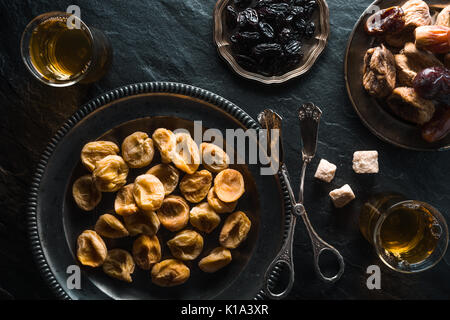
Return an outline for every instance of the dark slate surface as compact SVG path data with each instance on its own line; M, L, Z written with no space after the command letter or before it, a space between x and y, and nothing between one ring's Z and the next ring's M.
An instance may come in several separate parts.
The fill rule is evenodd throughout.
M405 275L392 272L381 264L370 245L360 235L357 222L361 201L374 191L397 190L412 198L429 202L445 213L450 207L450 153L425 153L402 150L380 141L363 126L351 106L346 94L343 75L343 62L346 43L354 23L371 1L329 0L331 16L331 39L323 56L306 76L282 86L269 88L244 80L233 74L218 56L212 41L212 22L213 0L92 1L80 0L76 2L82 8L82 17L87 23L104 31L114 45L114 60L110 72L97 84L61 89L48 88L31 78L20 59L19 48L20 36L28 21L37 15L48 11L63 10L74 1L53 0L49 1L13 1L1 0L0 5L1 30L0 37L0 236L0 298L52 298L52 294L44 283L32 261L29 249L24 215L31 175L43 149L57 129L79 106L105 91L127 84L145 81L176 81L201 87L219 94L240 106L254 118L266 106L276 110L287 120L285 126L285 141L287 160L295 186L299 183L300 157L299 130L295 116L297 105L312 100L324 110L317 156L307 175L305 200L311 221L323 238L336 246L345 257L346 271L341 281L333 285L322 284L313 273L311 247L303 225L299 222L295 243L296 283L289 298L296 299L450 299L450 251L438 266L419 275ZM356 176L351 168L353 150L379 149L381 173L375 176ZM346 183L353 187L358 199L344 209L334 210L326 194L331 190ZM313 180L313 172L321 156L338 165L337 178L329 185ZM380 264L382 272L382 290L371 291L366 288L366 267L372 264Z

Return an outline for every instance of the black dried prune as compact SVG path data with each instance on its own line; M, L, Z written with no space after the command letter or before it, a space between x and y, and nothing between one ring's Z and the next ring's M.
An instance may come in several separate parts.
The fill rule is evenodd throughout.
M233 29L237 26L238 14L234 7L229 5L229 6L226 7L226 22L228 27L232 29Z
M274 3L274 0L257 0L255 6L255 8L260 8L265 7L269 5Z
M251 3L253 1L249 0L235 0L233 1L236 6L242 8L248 7Z
M297 67L300 63L303 57L303 53L301 53L295 56L289 57L286 61L286 70L291 70Z
M267 38L271 39L274 37L275 33L273 27L268 23L260 21L258 26L261 33Z
M260 36L259 32L236 32L236 33L232 35L230 39L234 43L235 43L243 45L250 45L255 43L259 41L261 36Z
M305 19L299 19L294 22L293 26L295 30L296 31L297 31L299 35L303 36L306 33L308 24Z
M276 43L263 43L258 45L253 48L253 54L256 56L266 57L281 56L282 52L282 49L280 44Z
M239 27L244 27L248 25L252 26L256 26L258 24L259 20L258 14L255 9L250 8L248 8L238 14L238 18L237 19Z
M314 22L311 22L307 27L305 33L305 37L309 39L313 37L315 33L315 29L316 29Z
M312 16L315 10L317 5L316 1L309 1L305 6L305 14L308 19Z
M288 28L283 28L280 32L278 37L280 42L282 43L286 43L294 39L296 35L294 31L292 29Z
M282 18L286 16L289 12L289 5L285 3L276 3L261 8L260 13L263 16L269 19Z
M295 17L303 16L305 12L305 9L303 7L297 6L293 6L291 10L291 13L289 13Z
M257 67L257 62L253 59L250 57L245 55L241 55L237 54L236 56L235 54L235 59L240 66L241 66L245 69L251 71L256 71Z
M302 44L301 42L296 40L292 40L284 46L284 50L287 56L295 56L301 54Z

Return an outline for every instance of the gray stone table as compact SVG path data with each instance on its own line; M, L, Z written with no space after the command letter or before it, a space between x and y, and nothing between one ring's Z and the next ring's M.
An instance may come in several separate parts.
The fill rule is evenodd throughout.
M254 118L265 107L273 108L286 119L285 136L287 163L297 190L300 167L300 142L296 111L301 102L314 101L324 112L317 155L307 175L305 199L312 223L320 234L342 252L346 263L346 272L338 283L331 285L320 282L315 275L312 263L312 251L303 223L298 223L295 244L296 282L289 299L450 299L450 251L439 265L433 269L418 275L405 275L392 272L377 259L373 249L361 236L357 223L361 202L375 191L397 190L412 198L429 202L445 213L450 209L450 153L426 153L403 150L382 142L366 129L354 111L346 94L343 72L343 63L346 44L353 26L364 9L370 4L370 0L329 0L331 19L331 34L329 43L323 55L308 74L285 85L269 88L240 78L231 72L218 55L212 41L212 14L215 0L144 0L118 1L80 0L76 2L82 9L82 17L87 23L104 31L114 45L114 60L109 73L100 81L92 85L58 89L46 87L31 77L20 59L19 44L21 34L27 23L38 14L55 10L63 11L74 1L56 0L0 0L0 19L2 23L0 35L0 298L52 298L52 294L40 276L32 260L29 248L24 215L30 178L42 151L59 126L84 103L104 92L126 84L148 81L173 81L194 85L214 92L237 104ZM373 150L380 151L380 174L373 176L357 176L351 169L352 154L356 150ZM341 210L333 209L327 194L332 188L341 186L349 182L357 195L357 200ZM321 157L338 164L338 175L330 186L313 179L313 171ZM382 273L382 290L368 290L366 286L366 268L374 263L380 265ZM450 223L450 216L447 212L446 219Z

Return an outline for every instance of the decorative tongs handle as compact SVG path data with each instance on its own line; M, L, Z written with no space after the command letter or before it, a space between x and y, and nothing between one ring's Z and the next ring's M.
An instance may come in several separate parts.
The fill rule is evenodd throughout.
M302 153L303 163L300 186L299 201L296 201L291 185L288 171L283 159L283 151L281 139L281 126L282 118L277 114L271 110L265 110L258 116L258 120L261 125L267 132L267 143L272 143L272 129L278 129L280 138L279 145L279 172L284 178L292 207L288 232L285 242L279 253L269 266L265 275L263 290L266 295L272 299L282 299L288 295L294 283L295 275L293 261L293 243L296 221L297 217L302 217L305 224L312 243L314 255L314 264L316 272L321 279L326 282L335 282L340 278L344 271L344 260L340 253L333 247L320 238L312 226L310 222L303 204L303 198L304 182L307 164L311 162L315 155L317 145L318 129L321 115L321 111L315 104L310 103L302 106L299 111L299 116L303 145ZM319 264L319 257L325 251L329 251L337 257L340 266L337 274L332 277L326 277L321 271ZM289 280L286 287L281 293L273 293L273 284L271 276L275 272L279 272L282 265L288 268L289 274Z
M275 258L268 267L265 275L263 287L264 294L268 297L276 300L281 299L287 296L291 290L295 280L295 276L292 251L293 251L293 238L296 222L296 216L291 214L288 232L285 242L283 246ZM267 150L273 150L273 144L278 143L278 152L279 158L274 158L272 154L271 156L272 161L278 161L279 173L284 176L291 200L295 202L292 190L288 178L287 179L288 173L286 167L283 162L283 150L281 138L282 119L278 114L271 110L267 109L258 115L258 120L262 128L266 130L267 136L266 140L267 144ZM272 274L281 272L282 265L286 267L289 273L289 277L287 285L281 293L273 293L273 287ZM275 167L272 162L272 167Z
M302 153L303 164L302 168L300 184L299 199L297 203L294 206L293 215L301 216L306 226L313 248L315 270L317 274L323 281L331 283L339 280L344 272L344 259L338 250L323 240L313 228L303 204L303 196L305 175L307 166L315 156L318 136L318 129L322 112L318 107L311 103L307 103L300 108L298 114L300 123L303 146ZM339 270L334 276L330 277L325 276L320 269L319 260L321 254L326 251L328 251L336 256L339 266Z

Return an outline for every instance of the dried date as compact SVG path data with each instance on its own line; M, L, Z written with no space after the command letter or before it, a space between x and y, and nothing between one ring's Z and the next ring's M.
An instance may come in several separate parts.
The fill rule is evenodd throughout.
M413 83L415 90L422 98L430 100L439 100L446 104L450 104L450 70L444 67L433 67L425 69L418 74L417 75L414 80Z
M391 34L399 32L405 27L405 16L404 12L402 8L398 6L394 6L377 12L369 17L365 25L365 31L370 35L378 35Z

